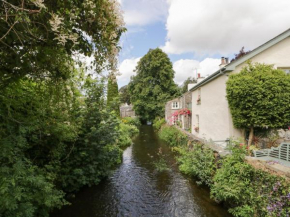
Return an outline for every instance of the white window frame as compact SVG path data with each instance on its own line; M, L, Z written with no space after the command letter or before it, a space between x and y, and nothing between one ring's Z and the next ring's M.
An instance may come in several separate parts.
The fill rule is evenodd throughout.
M177 101L173 102L172 103L172 109L179 109L179 102L175 102Z

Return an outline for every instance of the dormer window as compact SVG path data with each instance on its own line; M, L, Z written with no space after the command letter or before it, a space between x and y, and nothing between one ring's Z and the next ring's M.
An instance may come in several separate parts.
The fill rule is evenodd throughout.
M178 109L179 107L179 103L177 102L172 102L172 109Z

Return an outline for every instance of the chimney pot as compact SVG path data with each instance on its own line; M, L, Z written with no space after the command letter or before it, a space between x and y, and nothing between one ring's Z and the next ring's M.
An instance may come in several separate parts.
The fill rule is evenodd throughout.
M199 72L198 74L198 78L202 77L201 76Z
M223 57L221 57L221 65L224 65L225 63L225 58Z
M229 62L229 58L225 58L225 64L228 64Z

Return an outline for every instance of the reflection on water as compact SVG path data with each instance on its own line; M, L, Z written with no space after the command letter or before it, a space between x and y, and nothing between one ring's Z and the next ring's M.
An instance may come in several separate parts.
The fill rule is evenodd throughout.
M225 209L221 207L213 201L209 199L209 194L208 190L198 186L192 181L181 174L178 170L172 154L168 147L165 143L158 139L151 126L142 126L140 130L139 136L134 139L134 144L126 149L123 154L123 162L108 179L104 180L97 186L81 190L72 201L72 205L64 207L59 211L52 214L51 217L90 217L94 216L99 217L125 217L129 216L134 217L167 217L172 217L176 216L185 217L225 217L230 216ZM168 171L158 173L152 163L158 159L157 151L161 147L165 155L168 165L171 169Z

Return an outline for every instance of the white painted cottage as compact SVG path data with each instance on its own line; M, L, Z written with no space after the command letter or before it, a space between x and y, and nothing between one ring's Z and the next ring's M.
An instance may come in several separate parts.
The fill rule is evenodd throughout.
M254 63L256 62L268 64L273 64L275 68L279 68L284 70L288 73L290 73L290 28L288 30L253 50L249 53L228 64L226 59L222 59L221 68L191 88L192 96L192 133L197 137L215 141L221 140L225 140L228 138L236 138L243 137L243 131L234 127L230 111L226 97L226 84L229 74L234 73L239 73L242 67L246 65L246 61L250 60Z

